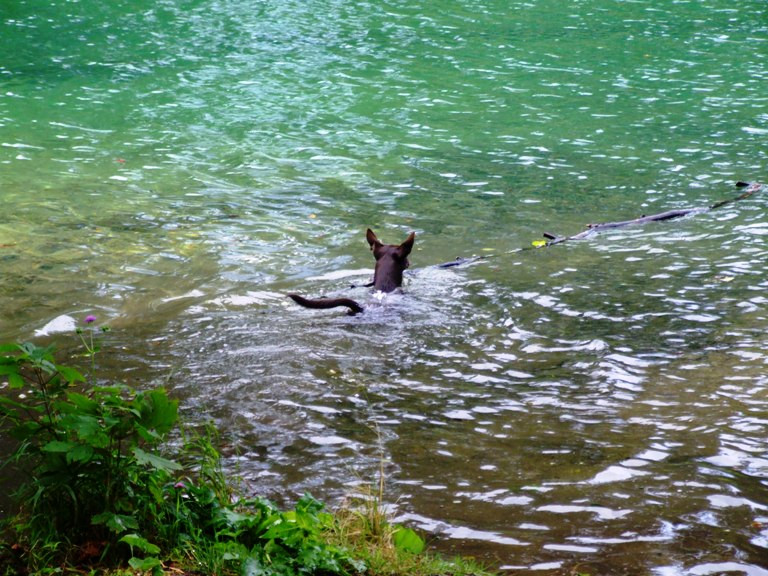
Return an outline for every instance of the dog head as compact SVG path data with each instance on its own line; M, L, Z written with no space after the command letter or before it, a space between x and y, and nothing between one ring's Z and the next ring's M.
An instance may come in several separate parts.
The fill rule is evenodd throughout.
M381 243L371 229L367 229L366 238L376 260L373 283L374 289L384 292L391 292L398 288L402 285L403 272L410 266L408 256L412 250L415 240L415 233L411 232L405 241L399 245L386 245Z

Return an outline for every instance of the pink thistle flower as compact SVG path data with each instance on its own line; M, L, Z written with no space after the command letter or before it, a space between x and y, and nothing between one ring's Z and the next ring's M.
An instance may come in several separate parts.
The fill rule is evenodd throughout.
M84 320L86 324L90 324L96 321L96 316L92 315L87 315Z

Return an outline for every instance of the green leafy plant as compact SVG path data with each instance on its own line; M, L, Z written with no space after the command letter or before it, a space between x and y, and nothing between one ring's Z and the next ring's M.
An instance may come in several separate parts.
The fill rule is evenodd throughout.
M302 496L293 510L282 511L269 501L262 498L240 499L230 504L220 501L209 487L185 481L176 485L177 504L174 514L167 516L166 526L173 526L195 564L206 568L205 573L220 573L226 569L247 574L271 575L318 574L344 574L362 572L366 566L348 553L343 547L330 543L328 535L335 527L335 517L324 511L324 505L309 495Z
M98 327L93 326L97 319L94 315L87 315L84 320L86 328L77 327L76 332L79 336L84 349L83 356L89 358L90 368L90 376L93 377L95 370L95 359L97 354L101 349L99 341L95 336L98 333L104 333L109 331L109 327L105 325Z
M14 453L2 463L24 472L24 480L16 495L21 508L14 521L19 546L26 550L29 568L37 571L61 562L95 561L112 566L127 561L134 570L161 574L163 565L160 558L181 555L211 569L211 573L280 574L344 574L361 571L364 567L340 547L329 543L326 535L336 520L323 510L323 505L307 494L292 509L284 512L262 498L235 499L222 470L220 455L211 442L216 436L211 426L201 433L182 435L179 459L190 462L186 468L158 452L177 423L178 405L161 389L136 392L123 385L89 386L80 371L57 363L52 348L28 344L0 346L0 378L7 379L10 394L0 395L0 418L18 444Z
M4 464L12 464L26 476L16 495L21 507L16 526L29 548L31 557L45 563L64 549L89 549L91 554L104 558L121 556L120 542L127 544L125 550L137 548L145 553L153 548L137 546L137 540L121 540L124 536L146 530L151 521L144 512L164 500L163 487L181 466L155 452L177 421L177 404L161 389L135 393L124 386L93 387L87 392L75 388L86 380L79 371L56 363L52 348L27 344L0 347L0 374L8 379L9 388L17 397L0 396L0 414L9 433L17 442L17 448Z
M345 503L336 513L337 522L334 528L336 538L350 545L358 557L365 559L370 574L421 573L423 569L431 570L435 566L441 566L441 572L447 563L434 562L432 557L422 556L427 544L422 537L412 529L394 523L391 508L385 505L386 461L378 427L375 431L379 440L380 457L377 482L368 484L362 482L352 494L348 495Z

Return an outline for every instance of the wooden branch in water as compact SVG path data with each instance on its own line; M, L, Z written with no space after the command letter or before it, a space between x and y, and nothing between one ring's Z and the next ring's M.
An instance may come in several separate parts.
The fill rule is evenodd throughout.
M746 188L746 190L739 196L721 201L714 204L709 207L710 210L716 209L728 204L736 202L744 199L759 191L763 188L764 184L757 182L746 182L740 181L736 183L736 187L741 188Z
M547 245L551 245L561 243L570 240L575 240L582 239L594 233L610 229L643 224L656 221L665 221L683 217L695 213L706 211L708 208L693 208L691 209L682 209L667 211L662 213L640 217L635 219L623 221L594 224L587 225L587 229L580 233L570 236L557 236L546 232L542 235L548 239Z
M630 220L593 224L589 224L583 232L570 236L559 236L546 232L542 235L547 239L545 247L571 240L577 240L582 239L594 233L610 229L643 224L651 222L671 220L691 215L710 211L747 198L762 188L764 184L758 183L737 182L736 186L740 188L746 187L745 191L739 196L718 202L708 207L703 207L672 210L652 215L646 215Z
M545 232L543 235L546 241L535 242L533 246L512 250L503 254L509 254L536 247L550 246L572 240L579 240L601 231L628 226L639 225L651 222L666 221L680 218L691 215L710 211L747 198L764 188L764 184L757 182L744 182L740 181L736 183L736 188L747 188L741 195L718 202L707 207L671 210L652 215L646 215L630 220L593 224L589 224L586 230L571 236L560 236ZM437 265L440 268L455 267L487 259L502 254L489 254L470 258L457 257L456 260Z

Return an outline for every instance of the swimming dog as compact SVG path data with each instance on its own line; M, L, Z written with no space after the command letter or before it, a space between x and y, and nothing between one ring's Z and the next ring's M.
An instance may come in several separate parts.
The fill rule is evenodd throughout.
M415 241L415 233L411 232L405 241L399 245L385 245L380 242L373 231L369 228L366 233L366 238L376 260L373 282L366 285L384 293L392 292L401 287L403 279L403 273L410 265L408 258ZM349 298L332 298L308 299L296 294L287 294L293 301L302 306L315 309L325 309L345 306L349 308L348 315L354 315L363 312L364 308L357 302Z

